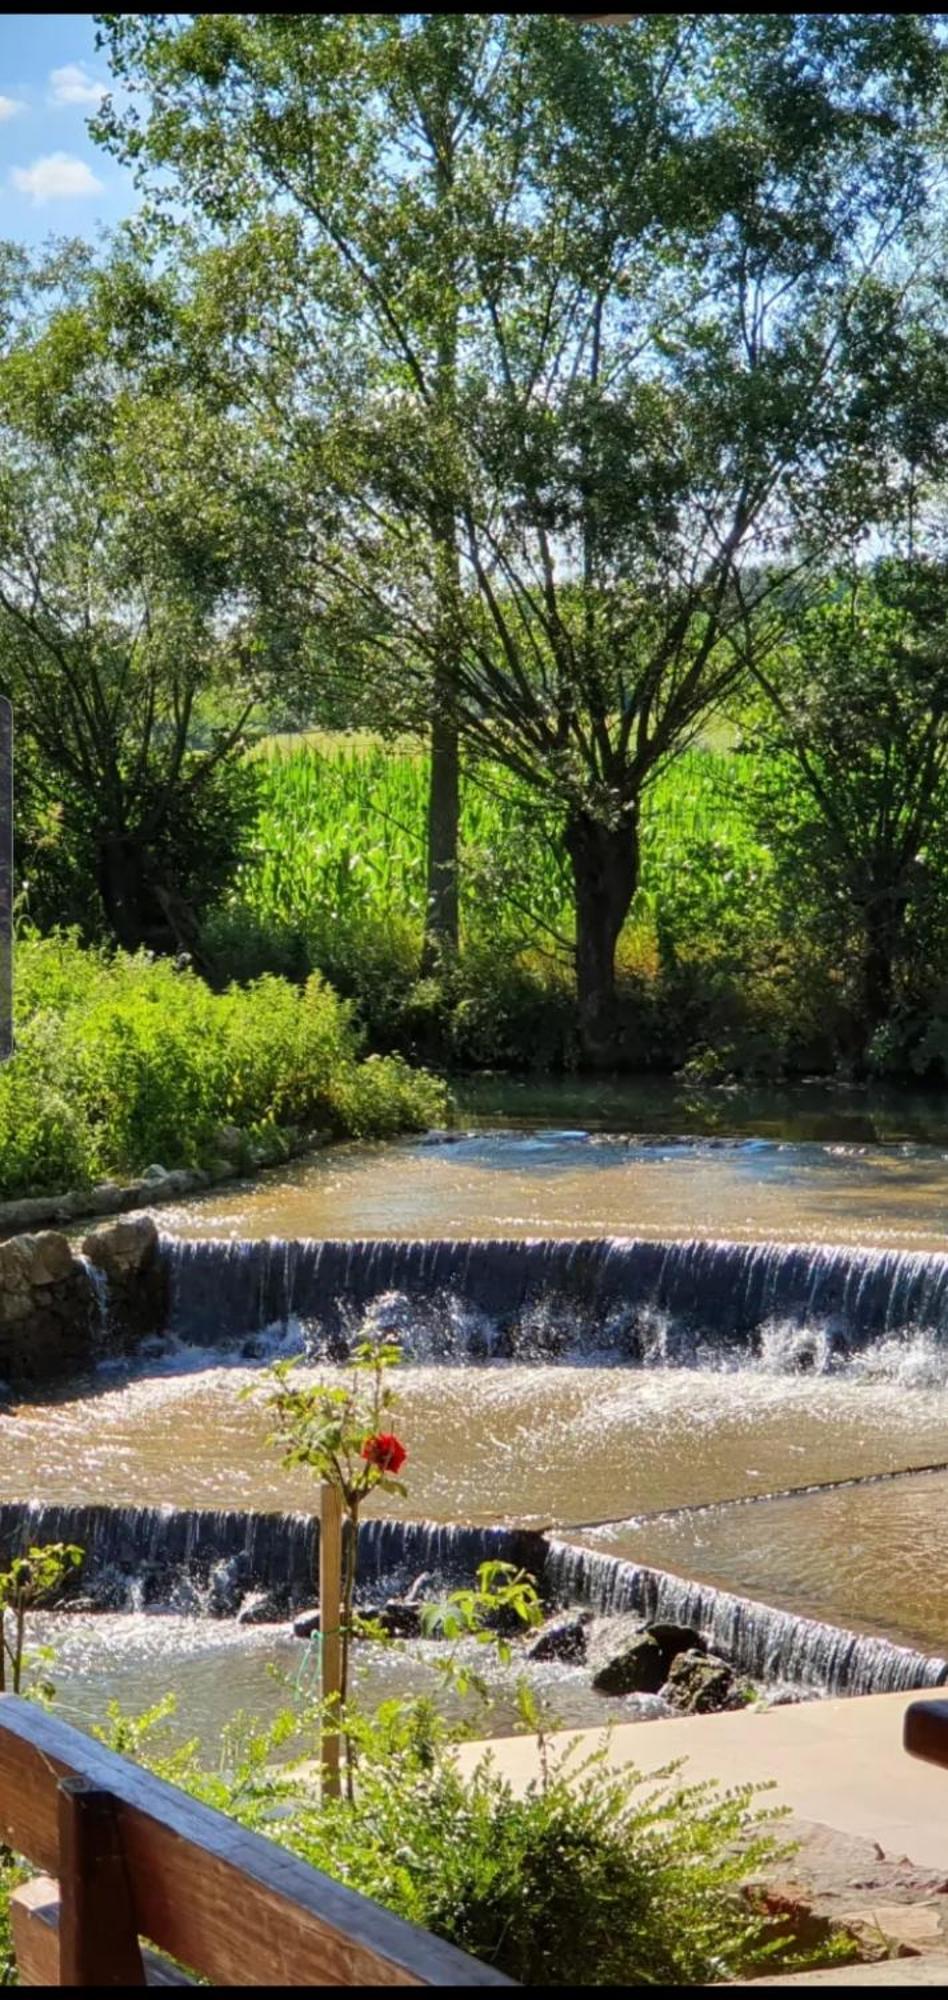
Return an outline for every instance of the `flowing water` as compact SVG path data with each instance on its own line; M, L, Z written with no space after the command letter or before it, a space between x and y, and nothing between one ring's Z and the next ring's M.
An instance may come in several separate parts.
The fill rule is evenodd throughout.
M409 1500L386 1510L436 1523L553 1525L562 1545L556 1588L601 1604L690 1610L743 1657L747 1671L824 1687L915 1685L938 1675L891 1645L938 1657L948 1644L948 1581L939 1546L948 1463L948 1122L943 1104L871 1107L862 1098L774 1112L718 1094L695 1106L654 1093L633 1103L599 1091L548 1128L479 1130L381 1146L332 1148L305 1162L159 1212L174 1299L169 1333L135 1369L106 1368L59 1399L21 1408L6 1425L0 1501L115 1502L140 1508L304 1510L313 1503L307 1479L278 1465L259 1398L240 1399L272 1353L301 1351L303 1378L332 1370L367 1325L396 1332L405 1350L398 1426L409 1447ZM90 1714L114 1691L140 1705L176 1681L198 1729L210 1738L234 1707L269 1710L282 1696L270 1666L298 1674L303 1650L281 1635L209 1622L186 1593L172 1608L129 1601L118 1616L58 1620L64 1698ZM554 1701L569 1724L598 1720L604 1707L575 1674L552 1669ZM372 1691L385 1692L391 1663L366 1658ZM154 1517L135 1517L134 1537L155 1537ZM633 1136L601 1129L624 1115Z
M223 1237L596 1237L616 1234L670 1238L675 1236L948 1249L948 1143L926 1144L910 1139L887 1145L851 1139L797 1141L725 1137L635 1137L563 1128L520 1132L480 1132L371 1146L340 1146L264 1176L256 1184L232 1185L162 1212L163 1225L179 1235Z

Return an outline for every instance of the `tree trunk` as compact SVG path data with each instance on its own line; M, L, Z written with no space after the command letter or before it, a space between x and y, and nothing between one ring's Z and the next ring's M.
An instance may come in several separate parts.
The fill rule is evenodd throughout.
M125 834L108 834L101 837L98 844L97 863L98 890L106 920L118 943L125 949L136 950L142 942L145 925L141 851L138 843Z
M862 968L862 1007L865 1038L867 1046L875 1032L888 1019L892 1009L894 994L894 979L892 958L887 939L880 931L870 931L863 957Z
M435 690L435 711L431 725L430 750L431 759L427 838L427 896L423 970L431 973L447 957L455 957L459 944L458 846L460 815L460 773L459 736L449 692L443 681Z
M882 874L872 881L870 893L863 905L864 942L860 970L860 1003L863 1058L867 1057L874 1034L891 1018L896 1002L896 972L903 954L910 893L903 873L896 873L893 880Z
M566 824L565 843L573 869L576 911L576 973L581 1047L586 1062L592 1067L607 1068L617 1055L615 971L615 952L621 929L638 885L640 862L638 812L626 812L619 827L610 827L579 813Z

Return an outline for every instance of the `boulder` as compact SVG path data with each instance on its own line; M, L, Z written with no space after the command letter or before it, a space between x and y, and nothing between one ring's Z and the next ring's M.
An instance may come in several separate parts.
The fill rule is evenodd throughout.
M54 1219L63 1197L40 1196L36 1197L25 1197L15 1201L0 1204L0 1226L5 1232L22 1231L37 1223L41 1224Z
M30 1281L33 1286L44 1286L56 1284L70 1278L74 1272L74 1261L69 1242L65 1236L55 1231L43 1231L30 1239L33 1245Z
M112 1181L105 1181L94 1186L84 1198L85 1205L87 1212L106 1215L119 1212L123 1204L125 1191L119 1183Z
M20 1235L0 1244L0 1292L28 1295L31 1283L35 1243L37 1239L31 1235Z
M390 1598L375 1614L377 1621L389 1636L400 1638L418 1638L421 1634L422 1607L420 1603L403 1598Z
M660 1647L669 1667L675 1658L683 1652L696 1651L702 1654L707 1654L707 1646L700 1633L695 1629L668 1622L648 1621L644 1628Z
M292 1625L293 1636L299 1639L308 1640L318 1632L320 1627L320 1614L317 1606L300 1612L294 1617Z
M4 1288L0 1280L0 1326L26 1320L32 1317L34 1310L34 1301L30 1292Z
M153 1219L146 1215L133 1215L96 1229L83 1240L82 1251L91 1263L104 1271L110 1280L121 1282L130 1280L152 1263L157 1253L158 1229Z
M146 1183L154 1182L159 1183L164 1181L167 1177L167 1170L162 1164L154 1163L145 1168L140 1177Z
M586 1659L588 1630L593 1618L591 1611L563 1612L548 1621L526 1647L526 1657L533 1662L558 1661L578 1665Z
M630 1615L594 1620L587 1632L587 1660L592 1669L592 1685L598 1692L618 1696L640 1692L657 1693L667 1675L663 1653L655 1639L645 1632L640 1621Z
M280 1624L285 1622L285 1614L278 1602L270 1593L261 1590L249 1594L241 1604L236 1621L238 1625L261 1625Z
M232 1123L220 1125L214 1136L215 1146L224 1159L241 1161L246 1149L246 1138L241 1128Z
M741 1705L741 1682L731 1667L720 1657L690 1648L679 1654L670 1667L667 1680L660 1690L663 1698L672 1706L687 1714L710 1713Z

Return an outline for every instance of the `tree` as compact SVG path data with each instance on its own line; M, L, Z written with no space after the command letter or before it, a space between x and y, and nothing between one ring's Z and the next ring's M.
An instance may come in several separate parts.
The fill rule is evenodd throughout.
M247 719L266 682L268 655L259 613L246 589L249 537L264 535L244 442L179 363L173 283L148 274L128 251L100 268L76 246L17 273L17 297L0 363L0 685L13 701L19 730L22 808L44 919L84 918L91 929L104 927L122 944L196 949L195 911L230 877L254 797L253 774L234 765ZM194 724L202 714L210 723L208 748L193 749Z
M338 369L341 349L356 353L348 388L407 399L426 427L451 433L463 291L458 232L457 182L471 167L479 139L479 75L492 38L491 21L465 16L249 15L170 17L99 16L116 71L144 74L154 95L154 117L146 135L107 106L100 130L136 157L173 158L189 197L241 252L248 230L269 240L269 284L281 285L294 335L292 369L300 378L288 406L255 352L249 370L256 386L269 385L269 408L287 412L307 406L315 354L322 368ZM431 565L433 596L427 700L431 751L426 952L429 964L458 945L459 750L452 611L458 580L458 538L453 496L436 464L422 501L421 522ZM283 233L271 228L275 209L291 223ZM185 117L179 121L173 108L179 92Z
M242 249L242 283L255 265L277 329L243 346L243 362L285 414L286 477L298 496L297 544L309 603L354 663L389 661L390 687L448 688L438 665L450 659L450 699L472 755L498 761L558 810L575 880L577 993L587 1058L607 1062L615 1052L615 947L639 880L639 820L646 789L742 674L747 622L804 563L825 554L872 502L874 472L864 412L873 352L866 330L898 308L924 216L931 129L943 106L944 69L935 16L638 16L615 34L553 16L439 16L98 16L116 73L132 92L131 110L107 106L99 130L145 170L156 165ZM450 199L433 202L417 144L408 83L448 50L454 66ZM372 294L374 342L340 352L340 330ZM439 345L438 287L450 298L451 357ZM261 206L279 191L282 208L264 225Z
M945 888L948 859L943 830L948 820L948 569L942 559L887 556L826 579L824 601L800 608L777 668L758 662L754 672L766 699L754 733L769 755L760 822L772 843L799 924L808 917L845 971L852 965L860 1054L865 1061L874 1038L921 977L927 984L946 953Z

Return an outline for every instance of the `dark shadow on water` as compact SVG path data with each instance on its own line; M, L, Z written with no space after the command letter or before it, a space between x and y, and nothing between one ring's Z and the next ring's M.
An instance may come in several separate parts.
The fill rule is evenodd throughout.
M674 1078L576 1077L535 1079L486 1074L452 1079L461 1119L515 1126L547 1125L667 1136L673 1134L826 1142L894 1143L913 1140L931 1144L948 1143L948 1094L835 1084L822 1080L792 1086L728 1085L694 1086Z

